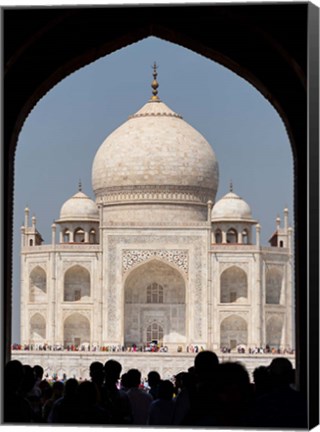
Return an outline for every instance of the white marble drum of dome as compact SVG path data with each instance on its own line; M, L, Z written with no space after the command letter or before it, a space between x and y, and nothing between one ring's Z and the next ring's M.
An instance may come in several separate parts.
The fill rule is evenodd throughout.
M210 199L214 202L218 186L219 169L213 149L203 136L160 100L157 94L156 66L154 66L153 96L143 107L107 137L98 150L94 159L92 173L92 185L98 204L109 207L106 217L112 220L124 221L126 212L130 211L130 220L137 221L142 217L144 221L150 216L151 220L167 218L172 219L181 217L187 220L207 220L207 203Z

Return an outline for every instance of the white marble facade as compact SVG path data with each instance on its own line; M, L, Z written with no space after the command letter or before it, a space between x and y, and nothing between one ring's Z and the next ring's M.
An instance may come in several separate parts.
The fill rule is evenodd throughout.
M293 348L292 231L288 224L288 212L285 208L283 228L278 220L268 248L260 244L260 225L253 218L248 204L231 190L216 203L219 175L218 164L214 152L203 136L165 105L156 94L149 101L106 139L99 149L93 162L92 179L95 202L80 190L62 205L59 217L52 226L52 242L44 245L36 226L36 219L29 220L29 209L25 209L25 221L21 229L21 343L68 346L145 345L155 339L170 351L185 350L191 344L211 349L265 346L280 348Z

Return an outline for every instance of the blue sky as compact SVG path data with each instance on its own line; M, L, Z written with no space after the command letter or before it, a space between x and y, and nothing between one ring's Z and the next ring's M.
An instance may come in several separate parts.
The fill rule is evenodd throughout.
M15 159L13 290L13 341L19 341L20 251L20 228L24 220L24 207L30 207L30 217L36 215L38 229L47 244L51 241L51 224L58 218L62 204L77 192L79 179L82 183L82 190L94 200L91 184L91 168L96 151L108 135L147 102L151 95L152 67L155 60L158 65L159 98L201 133L213 147L219 163L220 176L217 200L228 192L231 179L233 183L233 191L239 195L250 205L253 216L262 226L262 243L267 246L267 242L274 230L277 214L283 219L283 207L289 207L289 222L293 222L293 167L291 147L283 122L271 104L249 83L224 67L184 48L156 38L150 37L120 50L81 69L68 77L58 84L40 100L28 117L20 134Z

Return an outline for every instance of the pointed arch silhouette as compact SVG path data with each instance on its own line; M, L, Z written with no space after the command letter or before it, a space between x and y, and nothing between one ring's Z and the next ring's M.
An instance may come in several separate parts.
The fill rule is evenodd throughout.
M317 149L319 136L317 126L318 118L308 113L307 86L318 88L318 74L317 63L319 49L318 32L319 19L316 6L311 3L274 4L168 6L164 5L137 7L97 7L13 9L4 10L4 72L3 119L4 191L6 198L3 227L6 238L4 254L6 258L3 324L6 341L5 359L10 360L12 279L12 249L14 158L19 132L32 107L57 83L74 71L101 57L150 35L156 36L188 48L229 68L255 86L274 106L285 123L293 150L295 185L295 220L297 225L305 227L311 223L309 233L318 232L318 221L307 218L308 183L311 189L309 193L318 197L318 183L309 183L308 159L314 176L318 169ZM316 295L305 290L309 268L311 281L318 286L317 257L314 265L307 263L308 240L303 229L295 232L296 333L298 382L306 392L307 384L307 370L306 355L308 343L307 327L302 320L312 319L308 310L308 295ZM307 127L308 121L311 129L309 154L307 150ZM318 346L318 329L311 334ZM315 104L319 98L316 92L311 92ZM307 56L307 40L311 41L309 56ZM316 210L316 202L311 202L312 210ZM307 70L316 71L307 77ZM316 242L317 235L310 240Z

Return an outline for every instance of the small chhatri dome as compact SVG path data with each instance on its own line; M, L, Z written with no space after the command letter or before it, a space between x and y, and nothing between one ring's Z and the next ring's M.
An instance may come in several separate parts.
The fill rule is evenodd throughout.
M60 218L57 222L70 221L88 221L86 220L94 221L98 221L99 217L98 209L96 203L85 194L81 190L81 183L79 183L79 191L64 203L61 208L60 214Z
M230 191L218 201L216 203L213 207L211 215L212 222L213 221L229 220L236 221L253 221L251 210L249 206L243 199L233 192L233 186L231 181L230 186Z
M157 67L155 63L153 72L154 78L152 83L153 95L146 104L106 138L98 150L93 161L92 176L92 184L97 200L103 200L111 204L116 194L122 193L124 197L142 194L151 191L148 198L149 202L155 202L159 196L163 196L173 190L179 193L180 202L187 201L187 205L196 204L205 205L210 198L214 202L218 186L218 163L214 152L211 146L201 134L158 98Z

